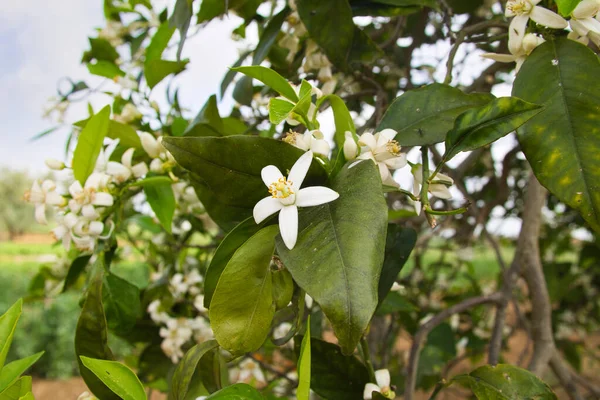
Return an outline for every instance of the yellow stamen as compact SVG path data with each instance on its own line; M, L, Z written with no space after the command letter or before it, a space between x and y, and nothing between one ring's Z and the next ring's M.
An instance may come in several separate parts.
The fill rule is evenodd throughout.
M272 183L269 187L269 192L273 198L280 198L278 199L286 198L294 194L293 187L293 183L285 178L281 177L276 182Z
M390 140L386 145L386 150L390 153L396 156L398 156L400 153L401 147L397 141L395 140Z
M297 140L298 133L291 130L287 133L287 134L283 139L283 141L289 144L294 145L296 144Z

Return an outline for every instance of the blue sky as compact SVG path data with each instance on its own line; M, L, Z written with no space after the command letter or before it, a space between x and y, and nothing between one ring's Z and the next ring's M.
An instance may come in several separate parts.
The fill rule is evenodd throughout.
M83 79L92 84L101 82L100 78L90 78L86 68L80 62L82 53L88 46L87 37L96 35L94 28L104 25L101 0L63 0L59 1L29 0L25 1L6 2L0 15L0 117L3 123L0 133L0 167L6 166L17 169L27 169L36 174L45 173L44 159L52 157L62 159L67 131L58 132L35 142L30 141L31 137L55 125L53 122L42 117L48 98L56 93L57 84L61 78ZM220 81L229 66L237 60L238 52L235 45L230 39L231 30L240 23L237 17L230 17L213 22L198 35L187 41L183 56L191 59L188 70L181 75L180 83L182 87L180 94L183 103L191 108L192 113L199 109L210 95L217 92ZM87 115L84 102L73 107L66 117L66 122L74 122ZM95 98L93 103L98 106L105 105L107 98ZM154 91L158 99L163 88L158 86Z

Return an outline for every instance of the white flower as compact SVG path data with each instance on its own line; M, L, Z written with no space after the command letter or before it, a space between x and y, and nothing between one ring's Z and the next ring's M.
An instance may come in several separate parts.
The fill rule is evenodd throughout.
M328 157L330 150L330 145L324 138L324 136L320 130L314 130L312 131L307 131L302 134L292 131L291 130L283 140L284 141L304 151L312 151L312 152L323 156Z
M104 207L108 207L113 205L113 198L111 194L101 191L106 185L107 175L97 172L93 172L87 179L83 187L78 180L72 183L69 188L69 192L72 197L68 204L72 212L79 212L84 205L90 205Z
M399 187L399 185L393 179L390 169L398 169L404 167L407 163L406 154L400 153L401 147L394 139L397 133L392 129L385 129L373 135L369 132L363 133L360 137L358 143L361 147L360 155L356 158L360 160L365 160L370 159L378 166L381 178L384 185ZM356 161L351 167L357 164Z
M204 295L200 295L202 294L198 295L197 295L194 300L194 306L199 312L203 312L203 313L207 312L207 308L205 307L204 306Z
M108 20L106 27L99 31L98 37L106 40L110 42L113 47L116 47L124 43L122 38L127 30L121 22L113 20Z
M240 370L238 378L238 382L253 383L266 383L264 375L260 367L256 362L251 359L247 358L239 364Z
M31 189L25 192L24 197L25 200L35 205L35 218L38 223L43 224L47 224L47 221L45 213L46 209L46 205L50 205L59 207L63 207L67 204L67 200L62 196L56 192L56 185L54 181L50 180L45 180L40 184L37 180L33 182Z
M593 18L600 12L600 2L596 0L582 0L575 8L572 12L569 23L574 32L581 36L586 36L591 32L598 34L600 34L600 21Z
M61 161L56 159L50 158L45 160L45 163L47 167L53 170L62 170L66 167L64 163L64 162Z
M77 216L73 213L68 213L65 215L57 215L57 221L58 225L56 228L52 229L51 233L55 240L62 240L63 247L69 252L71 242L72 234L72 230L78 221Z
M139 112L139 111L132 103L127 103L123 108L120 114L113 115L114 120L122 123L127 124L134 121L142 118L143 114Z
M565 29L568 25L567 21L557 14L547 9L537 5L542 0L508 0L505 12L506 17L514 17L509 26L509 49L512 54L518 53L522 41L525 35L527 23L530 18L537 23L550 28L559 29Z
M527 33L520 42L520 47L517 49L509 48L510 54L485 53L480 56L482 57L505 63L516 62L516 72L518 72L527 57L534 49L545 41L543 38L532 33Z
M175 297L182 297L192 289L197 283L201 283L203 281L203 277L194 269L189 273L185 275L178 273L174 274L170 281L170 287L171 291Z
M169 315L165 312L161 310L161 304L160 300L153 300L148 306L147 310L152 320L157 323L167 323L170 319Z
M124 152L121 159L121 163L110 161L108 163L106 169L107 174L112 175L117 183L122 183L128 180L132 175L136 178L139 178L147 174L148 168L144 162L141 162L135 165L131 165L135 149L131 148Z
M343 148L344 155L347 161L352 160L356 158L359 153L359 149L357 144L353 136L352 132L346 130L345 135L345 139Z
M441 173L437 173L433 181L429 184L428 188L428 192L437 197L441 199L451 199L452 195L447 187L451 186L454 182L453 179L446 175ZM420 188L422 184L422 164L416 164L412 169L412 173L414 177L413 186L413 195L418 196L420 192Z
M194 340L198 343L202 343L208 340L213 339L214 335L209 323L203 318L203 317L199 316L194 319L188 320L189 325L193 332Z
M156 158L160 156L164 149L161 143L151 134L147 132L139 132L140 137L142 146L148 155L152 158Z
M324 96L325 95L334 94L338 81L337 77L334 76L329 80L324 83L321 89Z
M191 339L193 332L189 325L188 321L184 318L178 319L169 319L166 323L167 326L160 329L158 334L165 339L161 342L161 347L164 353L171 358L173 363L177 363L183 356L183 352L181 346L183 345Z
M126 76L126 77L117 76L114 78L114 82L120 86L122 90L136 90L138 87L138 82L135 80L131 78Z
M78 249L86 251L93 251L98 239L106 239L112 234L112 227L106 235L101 235L104 230L104 224L99 221L91 221L84 218L79 218L79 219L72 229L72 239Z
M365 386L363 396L365 400L372 400L372 393L375 391L381 393L385 397L392 400L395 396L395 392L391 390L390 385L390 375L389 370L385 369L382 369L375 371L375 375L377 384L371 383L367 383Z
M260 223L268 217L279 211L279 227L282 238L287 248L291 250L296 245L298 230L298 207L311 207L331 202L339 197L338 193L327 187L317 186L300 189L313 159L313 153L309 151L300 157L292 167L287 180L282 174L278 168L272 165L264 167L261 172L261 176L271 195L259 201L253 209L253 214L256 224Z

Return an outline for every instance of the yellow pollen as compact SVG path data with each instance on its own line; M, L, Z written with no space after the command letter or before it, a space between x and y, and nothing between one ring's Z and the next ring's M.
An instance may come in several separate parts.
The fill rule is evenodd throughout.
M269 186L269 192L273 198L280 198L278 199L286 198L294 194L293 188L292 187L293 183L291 181L287 181L285 177L280 178Z
M289 144L294 145L296 144L298 133L291 130L287 133L287 134L283 139L283 141Z
M386 150L390 153L396 156L398 156L400 153L401 147L397 141L395 140L390 140L386 145Z
M530 11L529 10L526 2L524 1L517 1L515 2L510 2L510 4L507 4L507 8L512 12L517 15L521 15L526 13Z

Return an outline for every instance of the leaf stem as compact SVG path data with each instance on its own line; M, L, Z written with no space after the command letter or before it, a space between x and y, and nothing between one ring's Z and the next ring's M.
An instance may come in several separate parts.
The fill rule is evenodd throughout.
M454 215L461 214L465 213L468 209L469 204L467 204L467 206L452 210L445 211L441 211L433 210L430 206L424 207L424 211L429 214L436 215Z
M368 344L365 337L363 336L360 341L360 345L361 353L363 360L368 370L370 379L372 383L376 383L375 373L374 368L372 363L369 349Z

